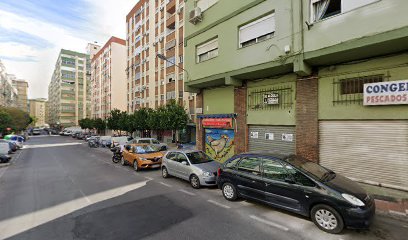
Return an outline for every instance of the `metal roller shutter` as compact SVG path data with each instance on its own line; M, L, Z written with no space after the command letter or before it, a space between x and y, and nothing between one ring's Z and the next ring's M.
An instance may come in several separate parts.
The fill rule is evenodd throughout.
M391 187L408 190L408 121L320 121L320 164L344 175L359 180L370 181L374 183L379 183Z
M249 151L279 151L284 153L293 154L295 153L295 126L273 126L253 125L249 125ZM282 141L282 134L293 134L293 141ZM273 140L267 140L265 136L266 133L272 133L274 137L273 136ZM258 138L251 138L251 132L258 133Z

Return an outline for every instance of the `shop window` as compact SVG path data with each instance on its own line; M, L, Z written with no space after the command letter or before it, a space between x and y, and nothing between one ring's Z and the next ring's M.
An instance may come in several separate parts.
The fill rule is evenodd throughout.
M366 76L350 78L342 79L333 79L333 94L334 92L333 101L333 105L340 104L363 104L363 96L364 84L370 83L383 82L385 77L384 75L372 75L370 76Z

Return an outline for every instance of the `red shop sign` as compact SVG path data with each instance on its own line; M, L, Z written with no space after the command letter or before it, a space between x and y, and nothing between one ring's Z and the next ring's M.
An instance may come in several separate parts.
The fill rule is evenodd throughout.
M202 124L204 127L221 128L232 128L232 118L205 118L202 120Z

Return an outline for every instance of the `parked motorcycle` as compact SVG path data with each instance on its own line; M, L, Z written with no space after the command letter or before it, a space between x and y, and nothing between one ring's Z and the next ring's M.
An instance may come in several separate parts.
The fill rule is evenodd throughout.
M112 147L111 150L113 153L112 160L115 164L116 163L120 162L122 157L122 153L120 149L120 147Z
M98 148L99 146L99 142L98 142L95 140L89 140L88 142L88 146L91 148Z

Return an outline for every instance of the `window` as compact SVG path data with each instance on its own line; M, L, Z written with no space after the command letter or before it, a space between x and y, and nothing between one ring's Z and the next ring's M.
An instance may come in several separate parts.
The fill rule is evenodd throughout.
M183 55L180 55L179 58L179 63L183 63Z
M273 13L254 21L239 28L239 41L240 47L244 47L269 39L274 35L275 29L275 14Z
M367 5L374 2L379 0L341 0L343 1L337 0L311 0L311 21L314 22L333 16L342 13Z
M315 186L315 183L307 177L305 175L294 168L292 166L286 165L285 169L289 172L294 179L296 183L304 186L313 187Z
M201 10L203 12L218 2L218 0L198 0L197 3L197 8L198 6Z
M268 159L263 159L263 176L268 179L278 181L284 181L289 175L287 171L285 170L283 165L277 161L276 160Z
M235 168L237 164L237 163L242 159L238 157L226 163L225 166L227 168Z
M177 156L177 161L180 162L186 161L187 163L187 158L184 154L180 153L178 153Z
M363 93L364 85L364 84L369 83L382 82L383 80L383 75L378 75L374 76L370 76L353 78L352 78L340 80L341 90L341 94L352 94Z
M259 158L255 157L246 157L241 160L238 167L238 170L243 172L250 173L256 175L260 175L260 169L261 161Z
M196 48L197 56L197 61L198 63L214 58L218 56L218 38L216 38L205 43L197 46Z
M166 62L166 67L170 67L175 65L175 57L174 56L169 58L168 59Z

